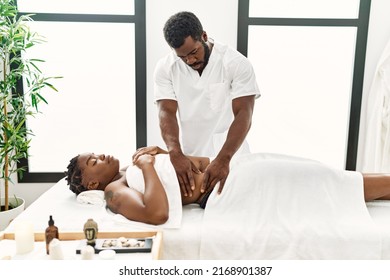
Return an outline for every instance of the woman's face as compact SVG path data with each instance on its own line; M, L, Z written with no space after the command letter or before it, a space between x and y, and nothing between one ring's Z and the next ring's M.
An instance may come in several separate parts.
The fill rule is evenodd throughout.
M119 160L112 156L103 154L97 155L93 153L84 153L79 156L78 162L79 166L82 171L82 181L83 185L90 189L99 189L103 190L107 184L111 182L118 173L119 171Z

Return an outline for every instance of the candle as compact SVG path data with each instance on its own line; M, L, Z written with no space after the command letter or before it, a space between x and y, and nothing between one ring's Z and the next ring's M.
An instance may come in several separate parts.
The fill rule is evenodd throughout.
M92 260L94 256L95 252L94 248L92 246L88 245L87 245L81 249L81 259L84 260Z
M64 258L63 252L62 250L61 243L57 238L53 238L49 244L49 253L50 259L55 260L63 260Z
M34 248L34 233L33 224L29 222L23 221L21 221L16 224L15 225L15 233L16 253L19 254L25 254L32 251Z

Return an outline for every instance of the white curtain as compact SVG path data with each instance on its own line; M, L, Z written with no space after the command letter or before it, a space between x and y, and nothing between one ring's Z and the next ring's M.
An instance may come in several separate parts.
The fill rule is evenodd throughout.
M362 172L390 172L390 41L389 41L382 54L377 65L373 81L367 100L367 107L365 125L364 143L362 149Z

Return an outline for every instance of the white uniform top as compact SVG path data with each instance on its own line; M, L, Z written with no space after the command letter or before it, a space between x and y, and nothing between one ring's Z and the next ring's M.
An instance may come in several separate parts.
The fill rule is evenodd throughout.
M160 60L156 67L154 75L155 84L154 89L155 101L166 99L176 100L178 104L179 123L181 131L181 143L184 154L190 155L214 157L220 150L225 141L228 130L234 118L232 110L232 100L238 97L256 95L257 99L260 95L253 68L248 59L237 51L225 45L215 42L207 65L201 75L186 64L173 52ZM244 152L249 152L249 147L245 141L237 153Z

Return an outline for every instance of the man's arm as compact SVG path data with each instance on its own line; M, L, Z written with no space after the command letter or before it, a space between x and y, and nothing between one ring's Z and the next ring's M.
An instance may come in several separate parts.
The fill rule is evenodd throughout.
M234 119L228 131L226 141L215 159L210 164L206 170L203 185L201 191L204 192L213 187L219 182L220 182L218 193L221 193L227 177L229 173L229 168L230 160L240 147L244 141L248 133L251 126L255 99L255 95L247 96L237 98L232 101L232 107L234 115Z
M173 100L159 100L157 104L158 104L159 114L159 121L162 137L166 144L171 161L175 169L179 183L182 193L186 196L192 196L192 191L195 187L194 177L193 179L192 171L194 167L191 161L186 157L184 155L182 151L179 139L179 128L176 115L178 109L177 102ZM197 169L193 171L199 172Z

